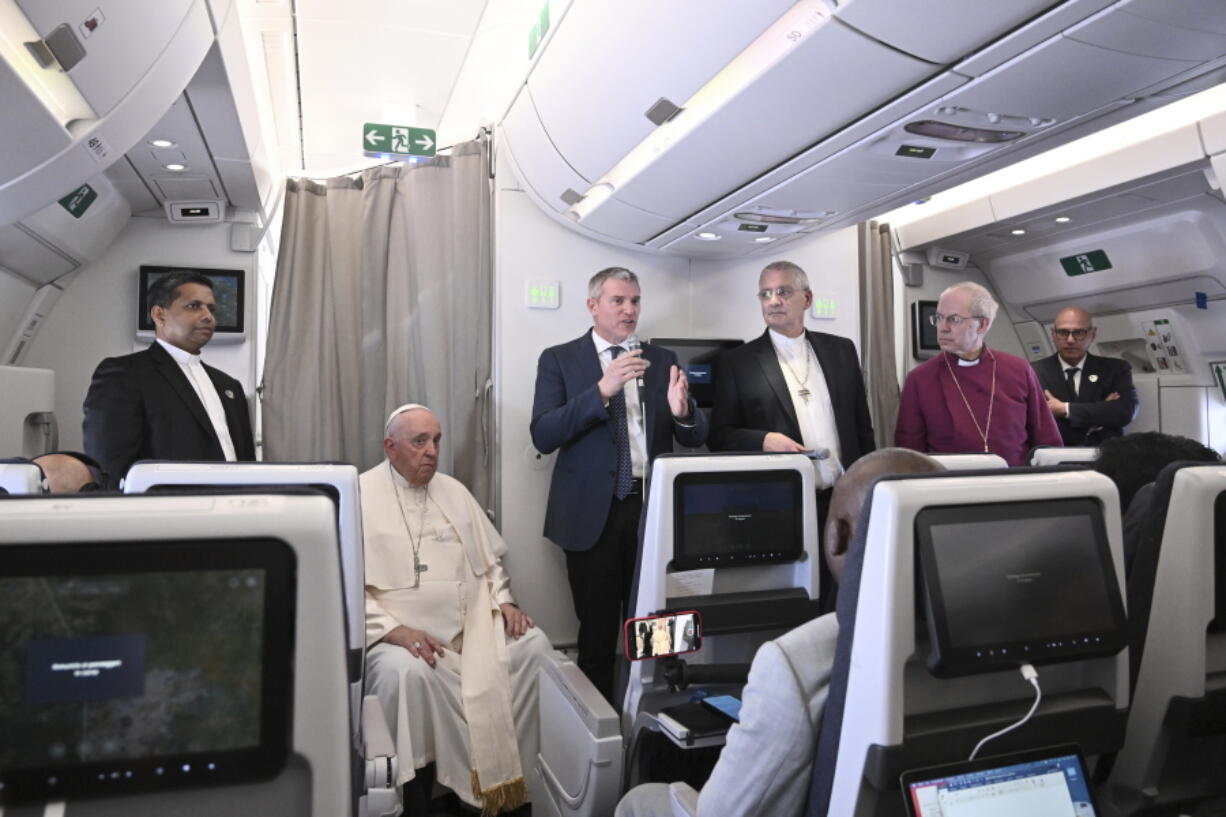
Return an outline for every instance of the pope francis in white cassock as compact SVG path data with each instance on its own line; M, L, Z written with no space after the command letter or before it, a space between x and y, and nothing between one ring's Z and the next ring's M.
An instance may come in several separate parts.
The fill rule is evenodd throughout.
M392 727L399 759L399 785L411 781L422 768L434 762L437 781L488 816L516 808L530 799L524 773L532 774L539 745L537 679L540 658L552 648L548 639L514 603L507 575L499 562L507 547L475 499L459 481L436 472L441 428L434 414L422 405L410 404L397 409L388 419L384 447L387 459L360 476L366 571L367 690L380 699Z

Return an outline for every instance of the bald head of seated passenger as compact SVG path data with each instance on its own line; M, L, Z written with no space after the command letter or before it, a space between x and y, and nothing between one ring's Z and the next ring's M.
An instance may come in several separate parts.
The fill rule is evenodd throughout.
M890 475L928 473L946 470L941 464L929 456L905 448L886 448L871 453L858 460L835 485L827 518L824 538L824 554L830 571L836 582L841 583L846 555L856 534L856 528L863 505L869 495L872 485L878 478Z
M96 490L100 487L97 476L83 460L70 453L53 453L34 458L32 462L40 467L46 480L48 492L54 494L76 493L85 490Z

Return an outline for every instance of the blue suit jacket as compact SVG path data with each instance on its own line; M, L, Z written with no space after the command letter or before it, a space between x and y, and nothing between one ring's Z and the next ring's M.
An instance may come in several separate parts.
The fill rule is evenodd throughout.
M603 373L590 330L576 340L546 349L539 358L530 431L534 446L545 454L560 450L553 472L543 534L564 549L580 551L591 549L605 525L614 492L616 449L608 411L596 386ZM691 399L692 428L676 424L666 401L670 368L678 362L672 351L645 345L642 353L651 364L646 373L642 395L645 406L648 458L673 451L673 438L687 446L700 446L707 437L707 421Z

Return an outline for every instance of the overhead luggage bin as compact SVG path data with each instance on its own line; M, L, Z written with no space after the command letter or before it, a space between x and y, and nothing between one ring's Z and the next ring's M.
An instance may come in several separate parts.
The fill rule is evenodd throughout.
M594 183L657 126L646 114L662 98L680 106L792 6L794 0L757 0L751 4L733 0L684 0L650 5L650 19L628 12L626 4L608 0L586 1L570 5L552 38L526 82L546 132L562 157L587 183ZM678 59L677 41L702 42L702 48L688 50L684 59Z
M23 0L0 17L7 35L0 47L0 94L5 100L5 117L0 126L0 142L6 148L0 160L0 224L9 224L52 203L120 158L142 138L184 90L215 38L206 0L167 0L155 3L120 3L102 10L91 2ZM11 40L24 30L35 40L42 38L62 47L44 52L49 62L41 65L22 43Z
M789 8L738 54L721 53L722 66L687 99L666 97L681 112L652 121L642 114L660 98L637 87L668 52L657 29L672 24L672 40L692 33L671 14L657 21L619 6L617 24L587 40L571 22L598 11L572 8L554 33L503 123L506 142L521 179L559 220L609 241L696 255L743 255L761 247L761 231L744 230L736 214L745 209L796 216L788 227L768 228L765 238L779 240L850 224L1191 93L1226 70L1226 6L1206 0L1163 3L1150 0L1077 0L992 4L954 0L916 5L894 0L851 0L836 6L823 0L802 0ZM562 64L583 66L585 96L562 72ZM677 95L695 83L696 64L685 69ZM763 10L755 6L745 28L760 31ZM727 19L746 19L741 5L726 12ZM722 242L700 242L699 232L714 232ZM726 50L735 40L716 38ZM537 179L538 166L551 175Z

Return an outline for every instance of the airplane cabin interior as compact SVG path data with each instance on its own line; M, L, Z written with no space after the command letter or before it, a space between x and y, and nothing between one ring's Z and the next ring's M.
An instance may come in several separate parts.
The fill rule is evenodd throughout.
M0 0L0 787L0 817L146 815L669 817L1209 816L1226 814L1226 328L1226 10L1221 0L675 0L454 0ZM578 577L619 619L611 688L590 662L595 618ZM948 416L959 444L895 445L918 402ZM430 627L378 629L409 598L461 629L433 658ZM390 569L377 496L393 500L399 563ZM522 616L549 639L537 658L516 649ZM422 587L452 579L431 546L459 554L451 597ZM612 563L595 560L615 524L626 527ZM1000 428L1020 416L1022 448L1005 450ZM167 386L131 367L156 353ZM796 439L760 419L777 402ZM377 674L409 661L394 694ZM416 698L416 672L444 678ZM582 378L564 356L583 348Z

